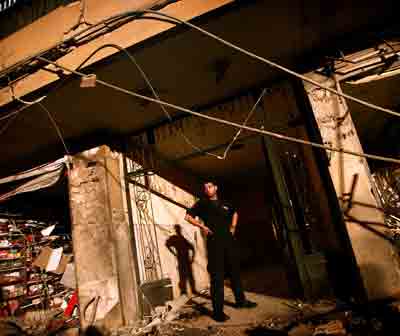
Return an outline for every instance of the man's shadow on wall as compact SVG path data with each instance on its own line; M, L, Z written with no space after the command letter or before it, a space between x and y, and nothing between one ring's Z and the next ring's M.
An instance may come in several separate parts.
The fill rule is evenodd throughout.
M189 285L193 294L198 294L196 287L194 278L192 265L194 260L195 252L194 246L182 235L182 230L180 225L176 224L174 227L176 233L166 241L166 246L171 253L177 258L178 266L179 280L179 284L180 294L187 294L187 283Z

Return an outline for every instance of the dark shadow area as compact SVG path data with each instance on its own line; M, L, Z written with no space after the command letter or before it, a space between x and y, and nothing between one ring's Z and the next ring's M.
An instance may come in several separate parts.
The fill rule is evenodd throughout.
M281 246L282 243L276 235L274 224L273 225L275 208L274 197L273 192L271 192L272 184L272 177L265 172L257 176L249 176L247 175L239 176L232 180L222 181L221 188L222 198L228 199L236 207L239 214L239 220L235 235L237 253L241 267L241 278L244 290L265 295L281 297L290 297L290 286L287 279L287 273L286 264Z
M196 296L201 297L207 299L211 301L211 296L207 294L199 293L198 292ZM235 303L234 303L230 301L224 300L224 305L232 307L235 307ZM192 298L193 303L194 302Z
M21 215L16 217L16 219L34 219L40 221L44 221L47 223L57 224L52 234L71 234L71 224L69 202L68 182L66 174L60 178L60 179L55 185L42 189L30 192L22 193L14 196L0 203L0 212ZM1 192L4 193L10 191L5 188L13 189L21 183L20 181L2 186Z
M247 330L246 333L249 336L286 336L289 334L288 333L284 331L266 328L267 327L258 326L258 327L251 329Z
M176 224L174 227L176 233L166 241L166 246L171 253L177 258L178 265L179 279L179 286L181 294L187 294L187 284L190 286L192 293L197 293L193 272L192 265L194 260L195 252L194 246L182 235L182 230L180 225Z
M22 329L20 326L13 322L9 321L0 321L0 335L3 336L23 336L27 335Z
M205 305L205 303L199 303L192 299L190 302L191 303L193 308L201 315L203 315L211 317L212 315L212 311L203 305Z
M348 277L343 275L348 275L352 273L351 265L347 261L349 256L345 253L340 254L338 251L326 250L325 253L327 273L331 282L332 289L337 299L342 300L347 302L353 295L353 290L349 283Z
M93 326L89 326L84 333L84 336L100 336L104 335L97 327Z

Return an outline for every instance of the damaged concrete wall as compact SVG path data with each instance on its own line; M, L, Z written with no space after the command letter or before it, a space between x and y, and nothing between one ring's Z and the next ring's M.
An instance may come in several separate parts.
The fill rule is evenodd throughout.
M390 297L397 293L400 288L400 268L398 252L385 237L385 231L382 214L377 208L377 204L372 192L369 167L366 159L351 155L327 151L329 162L329 171L338 197L344 210L346 203L340 200L349 192L355 175L358 175L358 182L355 189L352 209L345 216L346 227L366 291L369 299L376 299ZM363 150L345 100L325 90L305 82L304 85L324 144L330 146L363 153ZM340 90L340 85L333 79L311 72L308 76L322 84Z
M70 204L71 212L73 244L76 267L76 274L80 306L81 322L84 327L90 324L90 317L93 312L93 298L100 297L95 316L96 325L109 328L131 323L138 318L138 311L136 287L136 280L133 262L128 220L124 210L123 197L124 190L121 184L120 154L111 152L107 146L101 146L74 156L69 176Z
M143 196L141 193L146 192L146 188L130 184L131 205L134 223L134 227L140 273L141 283L163 278L170 278L172 283L172 289L174 298L181 294L180 283L179 262L177 258L167 249L167 241L172 237L176 236L175 226L180 225L183 238L194 248L194 259L191 265L195 284L195 289L198 291L208 287L208 275L206 267L207 264L204 238L199 230L185 221L184 218L186 212L185 207L189 207L196 201L194 196L165 179L157 175L153 175L148 178L148 188L164 196L162 197L147 191L147 196ZM156 279L150 279L151 274L145 270L150 259L156 264ZM140 220L138 211L145 211L147 214L146 223ZM133 161L128 158L128 171L133 171ZM143 225L153 226L154 230L143 231ZM189 294L192 290L188 281L185 286ZM146 199L146 205L142 204L144 199Z

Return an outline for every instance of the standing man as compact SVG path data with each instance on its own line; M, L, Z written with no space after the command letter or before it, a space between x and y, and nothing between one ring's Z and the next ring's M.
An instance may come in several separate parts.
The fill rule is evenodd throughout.
M214 321L223 322L230 318L223 312L224 298L224 284L225 266L227 266L230 273L232 289L235 297L237 308L252 308L257 306L257 304L246 299L242 287L240 278L239 267L236 252L234 247L235 243L233 238L236 228L238 220L238 214L232 206L218 199L218 187L216 183L208 180L203 183L203 190L206 197L196 203L192 208L187 210L185 220L201 229L207 237L208 267L208 271L210 275L211 283L210 293L212 298L213 314ZM201 218L204 223L203 225L196 217Z

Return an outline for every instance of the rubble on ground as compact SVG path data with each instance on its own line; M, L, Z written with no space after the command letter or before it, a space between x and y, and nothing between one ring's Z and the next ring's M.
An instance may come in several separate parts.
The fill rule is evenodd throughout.
M310 314L310 310L314 305L300 306L297 307L298 313L289 319L272 318L262 322L254 328L247 330L247 334L251 336L277 335L298 336L344 336L348 335L357 336L369 336L386 335L396 327L400 312L400 303L396 302L392 303L370 303L358 306L354 305L344 305L341 302L336 305L336 308L324 313ZM300 309L301 308L307 307L305 312Z
M384 304L385 309L372 306L367 309L356 307L347 306L340 302L336 303L332 301L322 301L312 304L299 301L291 302L290 307L296 312L290 317L285 318L279 317L272 317L262 321L241 325L230 322L199 327L190 324L190 318L198 316L194 313L190 316L190 306L184 298L180 298L172 311L171 306L158 307L157 314L150 323L145 326L121 330L112 336L134 336L141 335L170 336L174 335L181 336L211 336L238 335L261 336L269 335L276 336L282 335L289 336L344 336L348 335L357 336L381 335L391 327L390 320L394 321L398 317L400 304Z
M233 336L237 335L262 336L268 335L277 336L344 336L348 335L357 336L366 336L385 335L397 325L400 303L396 302L388 303L370 303L366 305L346 305L341 302L327 301L322 301L312 304L299 301L284 301L295 312L285 317L273 316L260 321L239 324L234 321L223 323L206 323L202 325L192 323L199 315L194 314L195 308L189 297L181 296L175 300L167 302L164 306L153 307L151 316L146 320L139 321L137 325L120 328L111 332L108 336L218 336ZM6 324L0 321L0 330L11 333L4 335L33 335L43 331L44 326L36 322L46 320L46 325L54 324L56 313L47 311L46 314L32 316L23 320L13 320ZM63 332L53 334L58 336L73 335L78 335L76 326L72 334Z

